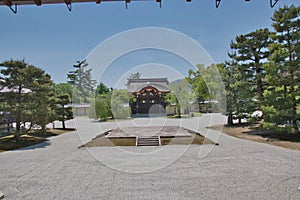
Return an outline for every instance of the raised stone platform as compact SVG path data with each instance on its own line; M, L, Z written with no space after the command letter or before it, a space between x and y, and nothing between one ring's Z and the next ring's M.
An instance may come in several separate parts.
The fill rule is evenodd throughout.
M190 137L192 132L189 130L179 126L162 126L164 127L158 126L147 126L143 127L123 127L114 129L108 132L109 133L105 136L109 138L132 137L143 137L147 136L148 137L152 136L169 137Z

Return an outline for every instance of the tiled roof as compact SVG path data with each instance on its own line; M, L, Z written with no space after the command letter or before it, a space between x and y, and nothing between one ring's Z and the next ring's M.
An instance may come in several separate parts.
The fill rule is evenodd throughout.
M167 78L147 78L143 79L129 79L128 81L128 85L127 90L129 93L133 93L141 91L143 88L150 87L156 88L158 91L163 92L168 92L172 91L168 88L168 82Z

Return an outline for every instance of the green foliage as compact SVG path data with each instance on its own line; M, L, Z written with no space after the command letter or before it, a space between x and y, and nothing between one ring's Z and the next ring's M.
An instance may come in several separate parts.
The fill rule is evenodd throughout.
M70 71L67 75L68 81L69 79L68 83L72 84L79 92L79 97L73 95L73 101L75 103L86 103L90 100L89 99L93 93L96 82L96 81L92 79L91 74L92 69L87 69L88 65L88 64L85 59L81 61L76 61L78 62L72 66L76 69L74 71ZM75 102L74 100L81 100L82 98L82 102Z
M2 101L6 103L5 104L4 111L10 112L10 115L16 117L16 138L19 138L20 128L21 122L31 122L32 124L36 124L41 125L43 131L45 131L46 125L54 119L54 116L52 110L50 98L53 94L53 83L49 74L46 74L43 70L28 64L23 60L10 60L4 62L0 64L3 67L0 72L2 75L0 85L1 88L5 88L7 91L2 93L1 96Z
M189 113L189 107L190 109L189 101L193 99L192 98L191 86L187 80L188 79L181 79L183 80L173 82L169 84L169 88L171 91L171 93L167 94L165 97L165 99L168 103L177 105L176 106L176 112L180 118L182 112L187 113L185 114Z
M61 121L63 129L66 129L65 122L66 121L72 119L73 119L73 113L72 108L71 106L67 107L67 105L71 103L71 100L69 94L59 94L61 95L57 95L56 103L57 105L56 110L56 114L57 120Z
M56 95L59 95L68 94L70 98L71 103L72 102L83 102L83 100L81 96L78 94L80 94L79 90L75 87L73 87L73 85L69 83L58 83L60 84L55 84L54 89Z
M129 106L130 97L127 91L128 90L114 90L112 94L111 101L111 109L113 117L113 118L118 119L124 119L130 117L131 113L131 110Z
M92 118L99 119L104 121L108 119L110 117L112 117L111 110L111 91L105 84L101 83L97 86L97 87L95 91L95 97L91 104L91 108L89 113L89 117Z
M218 65L212 64L212 65L205 67L203 66L205 65L196 65L197 69L196 71L190 70L189 72L189 76L187 77L187 81L191 84L193 91L194 94L199 103L199 108L205 107L206 111L209 105L204 104L204 100L205 101L213 100L219 102L218 104L216 103L211 104L211 109L210 109L212 112L225 110L226 103L225 88L221 74L221 70L225 70L224 66L220 64Z
M105 84L101 82L97 87L95 91L95 95L102 94L109 94L111 92L109 88L106 86L105 85Z
M102 94L103 95L97 95L95 103L96 115L97 119L104 120L106 120L111 116L110 111L110 95L106 95Z
M196 65L197 69L196 71L190 70L189 69L187 80L191 85L194 93L198 101L201 102L199 101L209 100L210 98L209 90L208 89L205 81L203 77L205 67L204 66L199 64L200 65Z
M278 129L278 127L275 123L267 122L262 122L261 125L262 128L268 130L274 130Z
M222 64L218 64L220 71L225 86L226 94L226 109L228 116L228 120L227 125L232 126L233 122L234 116L239 120L239 124L245 116L244 113L251 113L255 108L255 103L252 98L250 90L248 83L242 73L239 69L239 65L233 61L230 63Z
M233 52L227 55L232 59L233 59L238 66L238 68L250 88L249 93L253 98L257 98L259 101L263 101L263 92L265 87L264 76L265 76L264 63L266 59L269 55L268 45L270 44L270 39L269 37L270 33L268 29L260 29L253 32L243 35L236 36L235 41L231 42L230 46ZM257 87L252 87L255 85Z
M130 117L131 113L131 108L130 110L129 103L130 97L127 92L127 90L119 90L115 89L112 93L103 83L98 86L97 91L96 93L103 93L95 95L95 99L92 103L91 108L89 115L92 118L99 119L104 121L111 117L117 119L122 119Z
M291 125L283 125L279 126L275 123L267 122L262 122L261 125L262 128L268 130L276 131L277 132L293 134L295 133L295 131Z
M266 79L269 85L268 90L265 94L266 100L264 103L264 109L267 113L265 119L266 123L274 123L278 126L282 125L291 124L295 132L300 132L296 121L300 119L297 107L300 102L299 100L300 92L299 84L300 80L300 64L299 60L300 56L300 43L299 45L300 37L300 6L297 7L293 6L285 6L275 11L272 18L273 22L272 26L276 30L271 36L272 40L272 44L269 45L270 53L269 61L265 66L267 74Z

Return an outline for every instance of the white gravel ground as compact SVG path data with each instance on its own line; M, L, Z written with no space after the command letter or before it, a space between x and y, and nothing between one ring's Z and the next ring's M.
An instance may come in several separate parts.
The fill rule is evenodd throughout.
M139 119L116 123L98 123L82 118L75 119L78 132L71 132L50 139L50 141L21 150L0 153L0 191L5 195L5 199L146 199L296 199L300 199L300 192L298 188L300 184L300 152L235 138L211 130L207 131L205 127L214 124L219 124L224 121L224 117L217 114L209 114L201 117L181 120L171 119L165 120L161 118L153 119ZM167 125L177 124L201 132L214 141L218 141L219 145L183 146L151 147L147 148L135 147L120 148L116 147L99 147L87 149L77 147L90 140L103 131L119 126L141 126L161 123Z

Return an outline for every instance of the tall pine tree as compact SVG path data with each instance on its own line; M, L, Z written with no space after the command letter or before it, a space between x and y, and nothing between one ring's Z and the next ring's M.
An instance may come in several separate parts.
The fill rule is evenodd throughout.
M235 38L235 41L231 42L230 46L233 52L229 54L229 57L239 64L241 73L246 77L246 81L249 83L249 87L253 88L252 94L248 95L255 95L260 102L263 100L263 90L265 89L264 76L265 76L264 63L269 55L268 46L270 42L269 36L270 34L268 29L260 29L253 32L244 35L240 35Z
M288 121L292 124L293 128L296 132L300 132L297 126L297 120L299 120L299 116L297 112L297 105L299 105L300 90L299 86L300 80L300 43L299 45L300 37L300 6L297 7L293 5L291 6L285 6L275 11L272 18L273 22L272 26L274 27L275 33L271 35L273 41L269 48L271 55L269 58L269 62L266 67L268 74L267 79L270 85L266 94L269 100L265 102L265 109L267 113L269 121L278 124L284 124ZM271 97L277 96L276 100Z
M78 62L72 66L76 69L75 70L71 71L67 74L68 82L68 83L72 84L75 88L77 88L80 93L80 97L82 97L83 101L84 102L74 102L77 103L88 103L88 99L92 94L94 90L95 84L96 86L96 81L92 79L91 74L92 69L87 69L88 65L88 64L85 59L81 61L76 61ZM74 101L74 96L73 99ZM76 98L79 99L81 98Z

